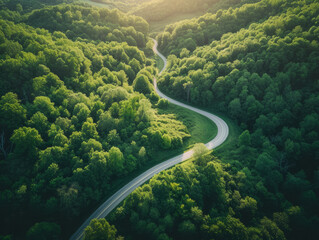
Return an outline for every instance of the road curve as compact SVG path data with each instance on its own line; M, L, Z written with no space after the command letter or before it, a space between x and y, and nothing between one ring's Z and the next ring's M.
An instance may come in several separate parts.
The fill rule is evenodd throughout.
M132 192L138 187L158 173L162 171L186 160L192 157L193 151L192 149L182 154L167 160L153 167L140 175L127 184L119 190L108 199L89 217L71 237L70 240L81 240L84 234L84 230L89 224L92 219L97 218L104 218L114 209ZM166 99L170 102L174 104L188 109L198 113L208 118L214 122L217 126L218 132L215 138L204 145L210 150L219 146L227 139L229 133L229 129L227 124L220 118L213 114L207 112L185 104L168 97L159 90L157 86L157 81L154 77L154 87L159 96ZM164 62L164 66L159 74L160 76L167 66L167 60L162 54L157 51L158 42L153 38L154 44L153 50Z

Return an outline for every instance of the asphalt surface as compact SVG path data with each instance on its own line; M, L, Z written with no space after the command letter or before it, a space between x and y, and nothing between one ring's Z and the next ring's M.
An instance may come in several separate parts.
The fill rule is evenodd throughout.
M192 157L193 153L193 150L190 150L180 155L169 159L157 165L146 171L131 181L119 190L102 204L80 227L71 237L70 240L80 240L84 235L84 230L89 224L92 219L97 218L104 218L114 209L133 191L155 175L162 171L171 167L188 159ZM214 122L217 126L218 130L216 137L204 145L210 150L219 146L227 139L229 132L228 126L222 119L215 115L207 112L185 104L168 97L159 90L157 86L157 81L154 77L154 87L159 96L166 99L170 102L176 105L186 108L190 110L198 113L208 118ZM154 44L153 50L164 62L164 66L159 74L160 76L167 66L167 60L162 54L157 51L158 42L153 38Z

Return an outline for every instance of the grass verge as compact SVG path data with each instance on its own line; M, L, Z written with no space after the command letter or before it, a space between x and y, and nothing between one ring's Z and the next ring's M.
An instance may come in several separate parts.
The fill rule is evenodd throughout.
M162 68L163 70L164 64L164 63L162 59L157 55L152 58L155 59L157 68L159 72Z

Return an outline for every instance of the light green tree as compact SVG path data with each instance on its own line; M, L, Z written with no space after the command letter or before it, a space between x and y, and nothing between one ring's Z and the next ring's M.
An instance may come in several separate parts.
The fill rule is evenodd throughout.
M115 240L117 231L115 227L114 226L109 224L105 219L93 219L90 223L90 225L85 229L84 236L84 240Z

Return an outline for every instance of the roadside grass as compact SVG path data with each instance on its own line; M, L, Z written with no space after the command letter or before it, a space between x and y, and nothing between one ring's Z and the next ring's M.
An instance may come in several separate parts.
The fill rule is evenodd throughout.
M155 59L156 63L156 66L159 72L162 68L163 70L164 64L164 63L162 59L157 55L152 58Z
M181 121L186 126L190 133L191 137L186 139L184 142L184 149L192 148L195 143L205 143L213 139L217 134L217 127L214 123L204 116L181 107L173 104L169 104L169 107L165 110L159 110L159 112L164 114L173 113L177 116L177 120Z

